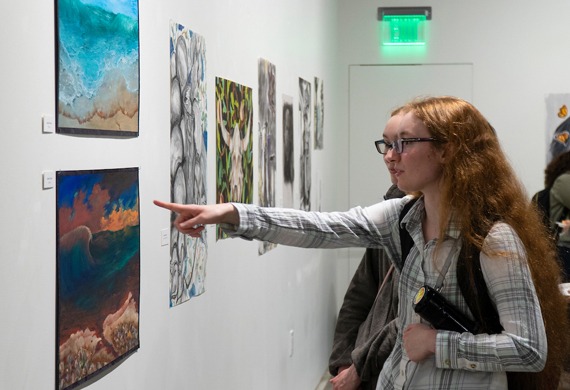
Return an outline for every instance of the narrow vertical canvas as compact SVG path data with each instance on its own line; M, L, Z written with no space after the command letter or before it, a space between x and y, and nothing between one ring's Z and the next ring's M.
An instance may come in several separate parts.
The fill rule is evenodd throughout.
M275 207L275 184L276 162L276 72L275 65L264 59L258 58L258 105L259 109L258 130L259 141L258 142L258 164L259 174L258 187L259 205L265 207ZM268 242L260 242L258 254L262 255L277 246Z
M324 109L324 105L323 80L316 77L314 79L315 88L314 99L314 149L323 150L323 129Z
M300 210L311 211L311 122L311 84L303 79L299 77L299 105L300 127L301 148L300 151L300 179L299 183L300 195Z
M56 0L57 16L57 117L57 132L62 133L100 135L137 136L139 127L139 55L138 0Z
M138 168L85 171L62 171L57 173L57 325L56 381L58 389L70 389L106 370L139 348L140 247Z
M546 96L546 144L547 148L546 155L547 165L556 157L561 154L570 150L570 118L568 110L570 107L570 94L550 94Z
M216 77L216 203L228 202L253 203L253 136L252 132L253 118L252 89L225 79ZM217 226L217 239L226 237L218 225Z
M207 89L206 66L206 50L204 38L179 24L170 22L171 101L170 164L171 202L185 204L207 204L207 188L206 184L207 162ZM204 229L199 238L193 238L178 231L173 224L177 216L173 211L171 215L170 270L170 307L175 306L203 293L206 271L207 249L207 233Z
M294 208L294 203L293 191L295 174L294 167L294 132L293 109L293 97L283 94L282 119L283 153L283 207L288 208Z

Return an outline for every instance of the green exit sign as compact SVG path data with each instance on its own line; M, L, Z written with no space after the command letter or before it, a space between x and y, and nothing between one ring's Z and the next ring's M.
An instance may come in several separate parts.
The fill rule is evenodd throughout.
M383 45L404 45L415 46L425 45L425 25L426 21L431 19L431 7L382 7L378 9L378 20L382 21L382 35L381 39Z

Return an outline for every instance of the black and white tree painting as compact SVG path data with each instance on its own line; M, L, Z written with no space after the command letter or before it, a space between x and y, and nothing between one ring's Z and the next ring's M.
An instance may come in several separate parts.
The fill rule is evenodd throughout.
M205 43L203 37L185 28L179 24L171 22L170 50L171 72L171 113L170 158L171 202L186 204L206 204L207 140L207 99ZM203 293L207 255L207 242L206 229L199 238L192 238L179 232L174 226L175 213L171 213L171 233L170 252L171 256L170 273L170 307L175 306Z
M300 192L300 210L310 211L311 207L311 144L311 88L311 84L299 77L299 101L300 123L301 152L300 157L300 180L299 184Z
M293 97L284 94L282 95L283 103L282 111L283 141L283 175L284 179L283 188L283 207L288 208L294 208L294 202L293 191L295 174L294 165L294 133L293 110Z

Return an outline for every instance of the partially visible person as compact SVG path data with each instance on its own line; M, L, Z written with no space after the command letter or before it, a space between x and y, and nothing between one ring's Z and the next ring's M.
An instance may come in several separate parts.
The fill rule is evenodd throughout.
M378 378L383 365L394 347L398 332L398 289L399 272L395 270L383 248L367 248L365 253L352 279L344 298L337 322L332 350L329 362L329 371L334 377L331 381L334 390L375 390ZM383 140L390 144L396 140L398 127L403 117L400 108L393 111L383 133ZM388 161L385 153L383 157L390 174L392 185L383 199L403 198L406 194L398 189L393 162Z
M570 233L568 233L570 214L570 152L565 152L556 157L550 162L545 170L545 189L537 193L533 198L534 202L538 204L547 217L547 222L553 239L557 241L557 247L560 261L564 272L563 279L566 283L570 281Z
M557 245L560 260L561 260L565 274L566 281L568 281L568 275L570 275L570 234L568 234L568 227L566 222L564 227L560 229L557 225L557 221L561 223L570 219L570 152L565 152L554 159L547 167L545 171L545 186L551 188L550 195L550 212L551 228L560 230Z
M398 302L399 272L393 266L385 251L381 248L367 248L365 253L352 279L344 298L336 326L332 351L329 361L329 371L334 377L331 381L334 390L375 390L382 367L394 347L398 333ZM386 194L386 199L400 198L405 194L394 185L391 189L391 195Z

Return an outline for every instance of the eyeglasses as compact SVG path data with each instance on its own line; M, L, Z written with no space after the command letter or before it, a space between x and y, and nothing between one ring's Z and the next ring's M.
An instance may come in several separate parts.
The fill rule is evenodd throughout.
M380 154L387 154L389 150L393 148L395 152L399 154L403 153L404 149L404 143L420 142L437 141L437 139L431 137L429 138L401 138L396 140L392 143L389 143L383 140L379 140L374 142L377 150Z

